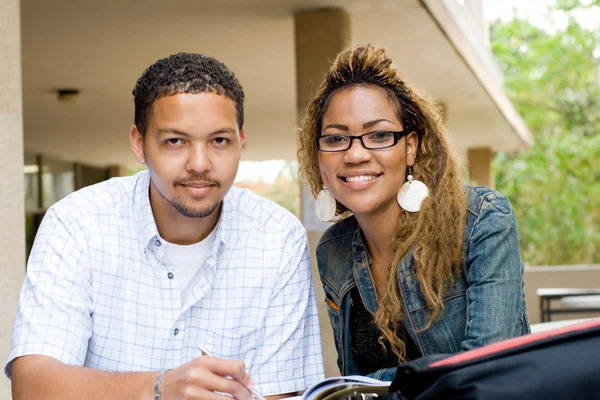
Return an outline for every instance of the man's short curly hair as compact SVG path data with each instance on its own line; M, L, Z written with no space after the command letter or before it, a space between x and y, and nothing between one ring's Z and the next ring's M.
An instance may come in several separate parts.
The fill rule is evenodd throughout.
M145 135L147 128L152 106L155 100L162 97L183 93L197 93L210 92L225 96L236 102L237 122L240 130L243 126L244 119L243 106L245 94L242 87L234 73L223 64L214 58L199 54L191 53L178 53L159 60L145 70L137 82L133 92L135 108L135 124L140 134Z

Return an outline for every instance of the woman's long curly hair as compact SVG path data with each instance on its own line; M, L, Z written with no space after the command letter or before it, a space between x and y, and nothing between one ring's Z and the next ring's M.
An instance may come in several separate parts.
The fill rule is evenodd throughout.
M323 184L318 164L316 137L321 133L323 116L331 99L338 91L359 86L374 86L384 89L396 102L403 129L416 131L419 140L415 162L413 166L413 175L428 186L431 195L424 200L419 213L411 213L401 210L391 249L393 261L388 270L389 277L395 277L397 265L413 246L417 277L431 315L427 325L421 330L426 330L442 315L444 292L453 285L455 276L462 274L463 242L466 213L466 196L457 162L449 146L442 110L433 101L418 93L403 81L384 49L370 45L356 45L339 54L309 104L299 132L299 147L298 154L301 176L310 186L315 198ZM399 361L405 360L406 349L405 344L396 334L403 318L398 279L388 279L388 284L380 299L375 321L382 332L381 345L386 338ZM349 215L349 210L337 201L337 214Z

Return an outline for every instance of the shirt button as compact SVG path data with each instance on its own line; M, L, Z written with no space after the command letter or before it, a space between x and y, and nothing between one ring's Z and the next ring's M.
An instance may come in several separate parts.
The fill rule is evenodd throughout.
M162 246L161 245L160 239L159 241L158 238L155 242L155 245L158 247Z
M177 328L175 328L174 333L175 336L178 335L179 331L179 329Z
M168 276L169 279L173 279L174 275L172 272L169 272L167 276Z

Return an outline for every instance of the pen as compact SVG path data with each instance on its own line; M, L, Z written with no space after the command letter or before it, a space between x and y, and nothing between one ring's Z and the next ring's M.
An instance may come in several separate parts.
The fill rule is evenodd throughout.
M259 400L265 400L265 398L260 394L256 391L257 390L253 388L249 390L255 398ZM213 354L208 351L204 348L199 345L198 344L198 349L204 354L210 356L214 356Z

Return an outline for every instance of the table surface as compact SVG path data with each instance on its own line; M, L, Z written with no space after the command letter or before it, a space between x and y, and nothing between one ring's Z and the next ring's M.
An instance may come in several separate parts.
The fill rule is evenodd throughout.
M585 318L583 319L563 320L559 321L545 322L531 325L531 332L534 333L551 330L557 328L569 325L587 321L591 320L596 318Z
M540 288L536 290L537 295L541 297L558 297L581 296L585 296L600 295L600 288Z

